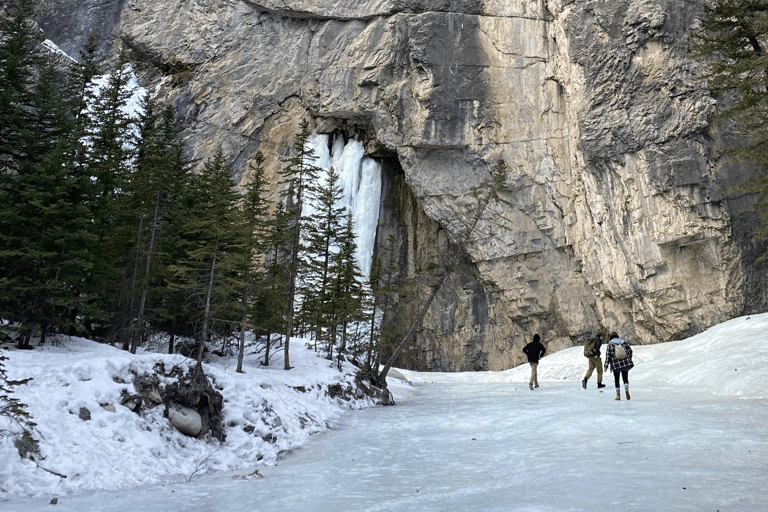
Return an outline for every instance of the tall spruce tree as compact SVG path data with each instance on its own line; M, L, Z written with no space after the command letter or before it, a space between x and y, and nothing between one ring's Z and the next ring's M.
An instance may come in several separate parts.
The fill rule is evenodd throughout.
M92 270L93 256L87 250L93 239L89 228L92 212L86 200L82 174L72 161L73 134L76 123L66 75L50 63L41 63L38 82L34 90L29 128L24 144L27 154L20 162L17 178L19 187L15 208L18 216L17 228L26 242L19 244L28 252L20 259L29 261L35 270L25 276L34 280L34 299L28 303L34 306L39 325L40 338L43 343L49 328L72 330L78 326L72 319L89 313L90 298L82 285L82 277Z
M25 154L23 140L24 134L28 129L31 97L34 83L33 69L37 62L31 49L37 38L32 29L31 20L33 5L30 0L16 0L8 4L8 18L0 19L0 171L4 176L13 170L21 157Z
M748 144L726 148L724 152L739 160L753 163L757 168L752 179L737 189L757 194L758 199L755 207L764 224L753 235L760 239L768 239L768 3L764 0L716 0L714 5L705 4L700 27L692 33L692 55L706 65L707 71L703 78L712 90L719 93L735 91L735 101L716 116L720 119L734 119L739 121L741 133L747 136ZM768 259L768 252L758 260Z
M153 295L158 299L163 293L163 268L168 262L159 256L159 248L168 221L165 213L172 202L180 198L188 182L191 163L183 157L183 149L177 138L178 132L175 125L175 112L170 106L160 111L151 97L145 96L142 100L141 114L139 118L140 133L134 169L126 185L126 194L122 202L124 214L120 216L128 221L127 230L130 235L130 247L134 248L131 258L126 260L128 271L123 274L131 277L123 285L128 288L127 317L134 324L125 338L126 343L130 338L130 352L135 353L140 342L145 336L148 298Z
M301 270L300 263L302 240L306 229L305 204L312 190L311 186L317 181L320 169L313 164L316 156L308 141L310 134L308 122L305 120L300 123L300 130L295 136L292 156L283 160L284 166L281 170L282 184L286 186L282 194L290 214L289 219L290 244L288 259L288 280L285 335L284 344L284 370L291 370L289 355L290 341L293 334L295 312L294 308L296 299L298 274Z
M370 292L364 276L357 263L355 256L357 249L351 213L346 212L345 220L337 237L338 249L333 256L331 271L333 277L331 290L329 322L332 335L332 341L336 339L339 326L341 326L339 353L344 353L347 349L350 323L361 325L365 318L365 310Z
M22 218L16 210L15 204L22 185L18 175L18 169L26 153L23 145L25 132L29 129L29 112L32 92L34 60L31 53L34 37L31 29L30 18L32 11L31 1L23 0L8 4L8 17L0 20L0 310L6 319L17 321L26 307L31 278L19 268L29 265L31 261L20 262L20 258L26 258L25 251L18 243L25 235L19 223Z
M84 115L83 134L84 150L80 155L78 164L88 168L92 182L91 201L93 212L93 228L97 241L93 251L98 257L95 262L94 275L99 276L99 280L92 283L94 290L102 300L105 307L119 285L122 268L123 242L115 228L115 220L119 218L122 195L127 191L127 180L133 170L138 133L137 122L129 106L136 89L131 85L132 72L123 55L117 68L103 77L103 84L87 87L95 97L91 98Z
M276 206L273 216L268 220L266 237L264 243L264 272L254 297L254 306L252 312L252 322L257 332L264 335L265 340L265 352L262 365L269 366L272 334L284 332L285 320L285 314L288 302L289 274L289 266L288 259L291 252L291 241L293 237L293 230L291 226L292 212L285 208L285 204L281 201Z
M312 184L311 212L307 227L305 261L306 273L302 294L304 298L302 305L303 316L312 327L317 345L322 343L325 334L329 356L335 342L334 335L330 328L333 323L332 287L333 257L339 250L339 242L345 210L339 203L344 194L339 183L339 173L331 166L318 183Z
M6 92L17 87L28 88L23 95L15 98L12 106L24 114L2 127L4 143L13 143L14 149L3 156L0 191L0 267L5 275L1 281L3 316L21 323L21 346L27 346L33 330L39 334L43 343L49 330L73 329L77 320L89 313L90 297L82 285L83 277L91 272L93 256L88 250L91 245L90 223L93 217L87 192L89 181L83 177L82 168L75 165L73 159L76 143L77 110L72 107L76 100L70 77L48 58L32 58L27 24L18 15L24 11L23 2L10 26L12 32L0 43L4 78L1 97L8 98ZM27 52L28 58L9 57L9 46ZM31 65L36 65L37 71L33 73Z
M232 313L240 308L234 305L239 303L239 293L245 287L237 271L242 269L243 233L238 209L239 195L234 189L231 179L231 165L224 156L220 146L214 156L204 163L203 169L193 178L182 236L186 257L172 266L177 285L185 292L187 299L197 306L200 317L200 327L196 330L197 342L197 364L201 366L204 349L210 333L214 319L233 321Z
M253 325L253 317L254 297L258 295L258 290L264 281L264 272L258 269L258 256L263 253L266 248L267 237L269 226L268 218L270 205L267 195L268 182L263 164L266 158L260 151L254 155L254 162L250 165L251 173L250 179L245 187L245 192L241 203L243 238L242 262L243 280L244 288L242 292L242 314L238 352L237 372L243 373L243 362L246 332L249 325Z

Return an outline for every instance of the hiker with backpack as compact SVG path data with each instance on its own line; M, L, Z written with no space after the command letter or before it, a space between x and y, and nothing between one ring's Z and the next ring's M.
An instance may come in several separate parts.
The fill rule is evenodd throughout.
M596 333L594 337L587 340L584 346L584 356L588 358L588 369L582 381L582 386L585 390L587 387L587 383L595 369L597 370L597 387L598 389L606 387L603 383L603 368L600 349L601 351L602 339L601 334Z
M526 355L531 368L531 374L529 382L529 387L531 391L539 387L537 376L537 368L539 359L545 354L546 350L544 346L540 342L540 338L539 334L535 334L532 342L528 343L521 351Z
M607 347L604 367L607 371L609 364L614 375L616 394L615 400L621 400L619 374L624 382L624 387L627 400L630 400L628 373L634 365L632 359L632 349L626 341L620 338L616 332L610 334L610 340Z

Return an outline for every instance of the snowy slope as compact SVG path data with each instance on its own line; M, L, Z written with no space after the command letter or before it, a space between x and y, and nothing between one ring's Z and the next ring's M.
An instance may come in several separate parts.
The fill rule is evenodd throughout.
M314 434L329 429L348 409L373 405L366 400L344 403L327 395L328 384L351 383L354 377L353 366L346 364L341 372L310 350L297 338L292 344L291 357L292 371L283 371L282 351L277 352L269 367L259 366L261 358L254 355L245 358L244 374L235 373L235 359L217 359L204 367L225 399L226 443L221 448L215 440L209 442L190 438L179 433L163 417L163 405L145 411L139 416L120 404L120 392L126 388L132 394L134 373L150 372L159 361L167 367L192 365L193 361L181 356L144 352L134 355L109 346L82 339L69 339L54 347L45 345L30 352L4 346L8 379L33 378L30 382L15 389L14 395L26 404L35 422L42 458L38 467L34 462L21 459L9 435L0 439L0 498L74 493L88 490L117 488L189 478L206 472L250 468L275 463L279 454L304 445ZM0 432L19 429L0 417ZM82 407L89 409L92 418L85 422L78 415ZM101 405L114 405L115 412L106 411Z

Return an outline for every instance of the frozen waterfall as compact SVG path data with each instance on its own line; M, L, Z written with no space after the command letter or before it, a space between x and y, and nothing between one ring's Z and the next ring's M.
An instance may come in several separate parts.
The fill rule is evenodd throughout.
M344 143L344 137L335 135L329 150L329 134L312 134L306 143L314 150L316 157L314 165L324 169L334 168L340 175L339 184L344 192L339 206L343 206L352 214L353 226L357 248L356 259L360 269L367 279L370 271L379 212L381 188L381 174L379 165L376 161L364 155L363 144L354 138Z

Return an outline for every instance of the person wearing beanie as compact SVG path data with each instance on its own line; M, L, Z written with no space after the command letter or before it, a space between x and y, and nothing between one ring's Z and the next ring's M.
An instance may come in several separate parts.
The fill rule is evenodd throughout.
M529 382L529 388L532 390L539 387L537 376L537 366L540 358L544 356L546 349L540 341L540 337L539 334L535 334L532 342L528 343L522 350L526 355L531 368L531 374Z
M614 375L616 394L615 400L621 400L620 387L620 374L623 381L627 401L630 399L628 373L630 369L634 367L632 359L633 352L631 347L625 340L620 338L616 332L610 334L610 340L607 346L604 367L606 371L610 367Z

